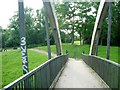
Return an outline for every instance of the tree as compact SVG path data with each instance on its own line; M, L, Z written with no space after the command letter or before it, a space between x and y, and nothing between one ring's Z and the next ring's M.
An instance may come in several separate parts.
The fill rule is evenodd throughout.
M119 36L120 31L118 26L119 26L120 11L119 9L120 7L120 1L118 2L114 2L112 5L112 24L111 37L111 45L118 46L120 46L119 40L120 34ZM107 37L108 23L108 17L106 17L106 19L104 21L102 28L102 33L100 39L101 44L100 42L101 45L106 45L107 43Z
M14 47L18 46L19 44L19 33L18 20L18 12L16 12L16 14L10 19L10 23L8 27L8 30L5 31L10 34L9 35L8 37L10 38L5 42L7 42L7 46Z
M58 19L60 28L66 30L66 29L72 32L70 34L71 38L71 42L73 45L74 41L74 33L77 32L78 32L78 33L80 37L80 41L81 43L82 39L87 43L90 43L89 37L87 35L89 35L91 38L92 31L94 24L95 17L96 13L96 11L92 12L92 8L96 8L98 7L98 3L90 2L89 3L83 2L76 2L72 3L66 2L64 3L56 6L56 7L58 15ZM91 11L92 15L88 15L88 13L90 13ZM89 33L87 34L86 33L87 31Z
M36 44L45 45L46 45L46 38L45 23L45 17L43 8L40 10L36 10L35 14L34 11L32 8L25 8L25 28L26 32L27 44L28 46L32 46ZM4 30L3 37L4 41L3 39L3 43L4 45L3 46L14 47L19 46L19 38L20 40L19 33L19 22L18 13L17 11L13 17L11 17L9 27L8 25L8 29ZM54 40L51 29L50 27L50 40L51 44L54 44Z

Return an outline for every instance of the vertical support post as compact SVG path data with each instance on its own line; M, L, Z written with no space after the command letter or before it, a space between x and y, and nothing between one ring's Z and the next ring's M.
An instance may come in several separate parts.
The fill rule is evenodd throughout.
M46 31L47 42L48 50L48 59L51 59L51 52L50 45L49 32L49 27L47 14L45 11L45 19ZM44 6L44 8L45 8L45 7Z
M62 46L61 41L60 32L58 28L54 28L53 32L54 36L54 39L56 44L56 48L57 56L60 55L62 55Z
M19 27L20 41L20 45L22 57L22 62L23 74L25 74L29 72L28 67L28 58L27 54L26 41L25 27L24 13L24 7L23 0L18 0L19 12Z
M107 13L109 5L107 1L106 3L106 0L101 0L103 1L100 1L99 9L98 10L96 19L93 32L91 42L90 50L89 55L94 55L95 53L94 54L95 50L95 48L94 50L95 46L96 40L95 41L97 30L97 28L101 28L103 21Z
M91 52L90 56L91 55L95 55L96 51L96 44L97 40L96 35L97 37L97 30L96 32L93 44Z
M47 1L49 2L46 2L43 0L43 5L44 3L45 10L49 19L51 26L53 30L54 38L56 45L56 49L57 55L61 55L62 53L62 47L60 33L58 23L55 11L53 4L55 3L53 3L49 0Z
M96 47L96 57L98 54L98 47L100 35L101 32L99 27L97 30L97 34L96 38L97 36Z
M112 18L112 2L109 2L109 9L108 13L109 11L108 22L108 30L107 43L107 53L106 58L109 59L110 57L110 42L111 30Z

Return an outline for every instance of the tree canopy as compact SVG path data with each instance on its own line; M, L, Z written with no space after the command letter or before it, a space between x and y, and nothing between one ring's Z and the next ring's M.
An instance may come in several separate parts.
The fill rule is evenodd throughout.
M95 21L98 8L99 4L99 2L65 2L61 4L56 4L55 7L57 15L59 26L61 34L62 43L67 42L65 43L70 42L73 44L74 44L74 40L79 40L80 42L80 44L89 44L91 43L91 39ZM39 10L34 11L32 8L25 8L25 27L26 31L27 43L28 46L37 44L42 45L46 45L46 39L45 24L45 20L44 9L43 8ZM10 23L6 29L2 29L2 27L0 27L0 32L2 32L2 47L14 47L19 46L19 23L18 12L16 12L10 20ZM113 12L112 15L112 26L111 41L111 45L113 45L120 46L119 39L119 35L120 31L118 27L120 25L119 21L120 17L120 2L114 2L112 5ZM102 28L100 40L99 44L104 45L108 44L107 43L107 39L108 21L108 15L104 21ZM54 45L54 41L53 37L51 27L49 28L50 38L50 43ZM50 26L50 22L49 25Z

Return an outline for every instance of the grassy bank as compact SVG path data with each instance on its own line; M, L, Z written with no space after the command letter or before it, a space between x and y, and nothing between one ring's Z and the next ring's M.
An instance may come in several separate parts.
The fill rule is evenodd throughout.
M7 52L3 52L2 55L2 59L0 59L2 62L2 86L4 86L19 78L19 77L23 75L22 72L22 66L21 55L21 51L19 50L8 50ZM73 58L77 58L80 59L83 51L87 54L89 53L89 51L90 45L79 45L76 43L75 45L67 44L63 44L62 46L64 55L65 54L67 49L69 53L69 57ZM29 66L29 70L31 70L43 63L47 60L47 55L41 54L37 52L29 50L28 51ZM118 49L120 49L120 48L113 46L111 46L110 51L110 60L120 63L120 61L118 57L118 56L120 53L118 53ZM106 56L106 48L107 50L106 46L99 46L98 49L98 56L105 58ZM35 48L39 49L47 51L47 46L42 46L38 47ZM51 51L54 53L56 53L56 49L55 45L51 45Z
M21 76L23 75L22 70L22 66L21 55L21 51L19 50L11 50L7 52L3 52L2 55L2 86L4 86L17 79ZM41 54L37 52L29 50L28 49L28 54L29 66L29 70L31 70L43 63L47 60L47 55Z
M75 44L75 45L67 44L63 44L62 46L64 55L67 49L69 53L69 57L74 58L81 58L81 55L83 51L87 54L89 54L89 51L90 45L79 45ZM120 53L118 51L118 49L120 49L119 47L111 46L110 49L110 60L114 61L115 62L120 63L120 59L119 61L118 56ZM103 57L101 58L106 58L106 53L107 47L105 46L99 46L98 49L98 56ZM54 53L56 53L56 49L55 45L51 45L51 51ZM41 49L47 51L47 46L41 46L43 47L38 47L36 48Z

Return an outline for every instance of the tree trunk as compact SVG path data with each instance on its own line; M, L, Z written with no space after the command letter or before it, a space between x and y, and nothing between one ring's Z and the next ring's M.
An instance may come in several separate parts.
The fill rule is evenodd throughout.
M72 32L72 46L74 43L74 16L75 8L74 6L73 14L73 18L72 29L73 27Z
M82 42L81 41L81 33L79 33L80 37L79 35L80 42L80 46Z
M71 40L72 38L71 42L73 46L74 43L74 31L72 31L72 35Z

